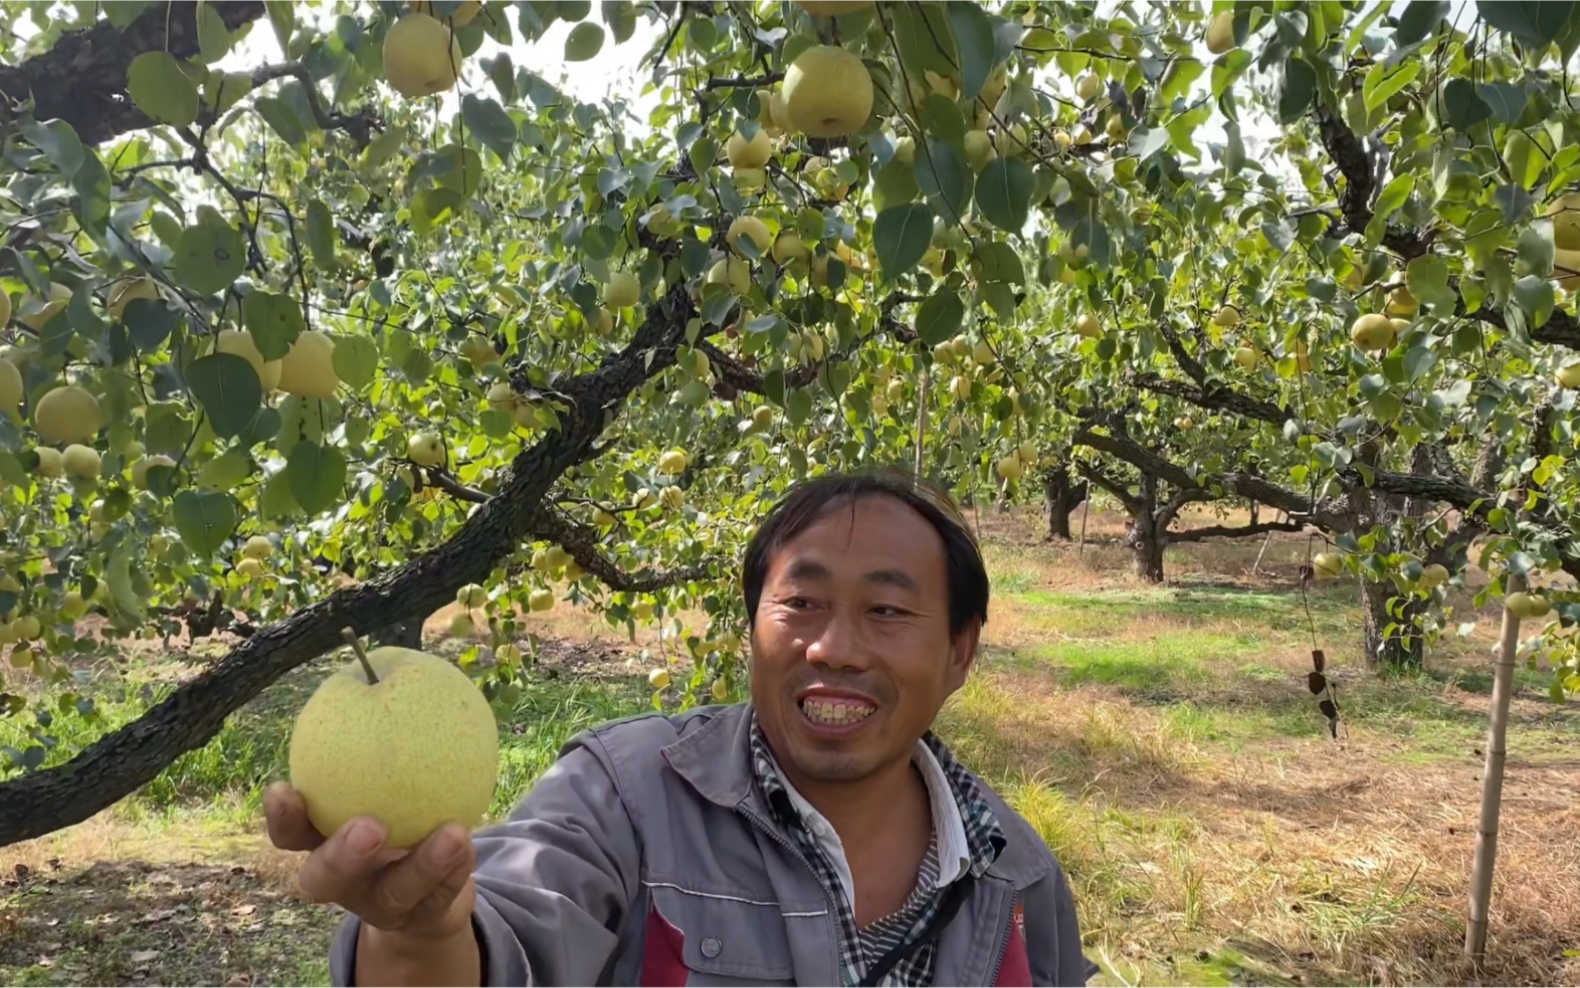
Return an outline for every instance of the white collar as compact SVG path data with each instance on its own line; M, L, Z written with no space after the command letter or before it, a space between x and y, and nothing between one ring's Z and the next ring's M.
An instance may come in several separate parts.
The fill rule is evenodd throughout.
M936 887L943 888L966 874L970 865L970 851L963 819L951 785L933 751L921 740L912 761L918 766L928 790L934 834L937 842L940 872ZM848 901L854 906L854 883L840 838L830 823L790 783L781 770L780 779L793 805L810 831L827 852L837 871Z

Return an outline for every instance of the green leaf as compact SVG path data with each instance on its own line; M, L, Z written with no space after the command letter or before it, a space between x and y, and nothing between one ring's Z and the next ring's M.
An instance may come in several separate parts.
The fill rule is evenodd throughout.
M150 51L133 58L128 70L127 85L128 92L136 106L156 122L178 126L189 126L197 120L200 108L200 95L196 84L186 74L175 57L164 51Z
M322 446L310 440L296 443L289 453L285 472L291 494L297 505L310 515L314 515L341 501L347 472L347 462L343 453L331 446Z
M1400 17L1395 32L1395 43L1400 47L1406 47L1426 38L1430 34L1437 30L1451 8L1451 4L1445 0L1412 0Z
M196 21L199 43L199 56L194 60L206 65L212 64L222 59L230 50L232 43L232 35L212 2L198 2L196 13Z
M306 140L306 129L294 110L280 98L266 95L254 101L253 106L280 138L293 148L302 146Z
M887 281L894 281L917 265L930 245L932 236L933 210L925 203L891 206L877 215L873 230L873 239L883 277Z
M993 19L976 3L950 3L947 7L958 48L961 84L960 97L973 103L994 69L995 43Z
M291 345L306 327L301 307L294 297L255 289L243 301L243 320L261 356L267 361L282 359Z
M295 21L295 5L293 0L265 0L265 8L281 51L289 51L291 37L294 31Z
M939 140L929 139L924 147L918 147L914 164L915 177L920 188L932 203L935 211L948 224L952 225L958 222L964 214L964 208L970 200L974 175L951 145Z
M967 124L957 102L935 92L927 97L920 110L920 120L925 134L939 138L951 145L962 145L967 128Z
M178 491L173 500L173 521L184 546L194 555L206 557L220 549L235 530L238 519L235 501L229 494L214 491L189 490Z
M42 151L53 166L66 178L74 176L84 161L84 147L73 128L65 120L53 119L40 123L29 117L23 117L16 124L26 140Z
M1494 115L1504 124L1513 124L1520 116L1525 108L1528 96L1524 88L1516 84L1500 82L1479 83L1475 88L1482 101L1489 106Z
M1456 78L1447 82L1442 91L1443 110L1448 127L1467 132L1471 127L1488 119L1492 114L1492 109L1480 96L1477 88L1469 79Z
M216 353L196 359L185 369L185 377L189 388L204 410L216 435L225 438L236 436L249 424L262 402L262 387L257 373L248 359L229 353Z
M602 48L605 38L605 32L603 27L593 22L584 22L579 24L568 33L564 46L564 60L568 62L578 62L590 60L596 56Z
M1556 304L1555 288L1551 280L1533 275L1525 275L1516 282L1513 295L1514 299L1521 309L1530 316L1529 325L1533 328L1540 328L1551 316Z
M1476 5L1479 17L1496 30L1514 34L1527 44L1540 45L1549 43L1563 35L1570 26L1570 21L1580 13L1580 2L1574 0L1479 0Z
M211 460L200 469L196 478L196 483L200 490L230 491L253 474L253 462L244 451L233 449Z
M1365 78L1362 91L1365 106L1368 112L1374 111L1405 87L1415 80L1422 70L1422 62L1418 59L1406 61L1394 66L1384 61L1377 62L1368 72Z
M1415 188L1416 176L1413 172L1397 176L1386 186L1378 198L1374 213L1374 220L1385 220L1404 205Z
M316 263L326 269L333 270L337 265L335 250L336 241L334 224L331 212L321 199L314 198L309 201L306 211L305 230L309 248Z
M355 391L362 391L374 380L378 366L379 352L377 345L371 338L364 336L340 336L335 339L332 360L337 377Z
M874 180L874 205L880 211L893 206L911 202L920 194L920 188L917 183L912 165L904 163L896 158L879 170Z
M1030 199L1036 183L1031 167L1017 158L998 158L989 164L978 177L976 199L977 205L983 216L996 226L1010 233L1019 233L1024 227L1029 214Z
M212 207L200 207L198 222L184 229L174 257L173 273L177 281L196 292L207 295L220 292L234 283L246 267L246 246L242 233L233 227Z
M508 162L518 136L516 123L495 99L469 93L462 98L461 109L464 122L483 144L495 152L502 160Z
M128 331L130 341L137 349L146 353L158 350L179 323L179 316L161 300L138 298L130 301L122 311L122 320Z
M918 80L923 79L925 71L930 70L941 75L955 75L960 62L948 13L944 4L908 4L891 4L887 10L893 18L892 30L906 76Z
M1418 300L1445 315L1452 314L1459 297L1449 285L1450 272L1447 260L1442 255L1428 254L1411 260L1405 267L1405 286Z
M1315 69L1303 59L1291 58L1285 65L1279 94L1278 111L1280 123L1288 124L1300 119L1311 105L1316 95L1317 77Z
M602 16L614 37L617 44L627 41L634 33L637 22L635 5L625 0L603 0L601 7Z
M100 235L109 223L111 196L109 176L96 153L90 150L85 153L82 164L72 179L72 185L78 196L74 211L90 236L102 240Z
M948 289L941 289L920 306L915 317L915 329L919 337L929 345L936 345L952 337L960 330L965 314L965 305L956 292Z
M514 65L509 53L501 51L490 61L484 63L490 78L494 83L501 99L508 103L515 103L517 96Z

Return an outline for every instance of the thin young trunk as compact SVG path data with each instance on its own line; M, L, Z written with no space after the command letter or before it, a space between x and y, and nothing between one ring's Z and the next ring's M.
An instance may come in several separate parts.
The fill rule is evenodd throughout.
M1506 755L1506 734L1520 619L1505 608L1503 612L1500 645L1496 659L1482 785L1480 816L1471 881L1471 895L1464 951L1478 964L1484 960L1488 930L1489 911L1498 839L1502 792ZM1506 590L1510 593L1525 590L1525 578L1512 574Z

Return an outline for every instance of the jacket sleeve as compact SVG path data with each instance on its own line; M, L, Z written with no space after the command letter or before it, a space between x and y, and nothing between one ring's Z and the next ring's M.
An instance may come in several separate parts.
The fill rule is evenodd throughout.
M1062 868L1055 862L1052 872L1037 883L1035 896L1029 896L1025 912L1028 927L1026 938L1031 951L1032 983L1036 985L1085 986L1091 977L1099 973L1100 968L1084 955L1074 896ZM1034 914L1038 929L1032 930Z
M483 953L486 986L517 986L597 983L617 944L620 922L639 888L640 854L635 830L614 781L595 749L602 750L597 738L584 738L584 744L572 743L505 821L477 832L473 837L478 859L474 877L478 895L472 921ZM342 923L331 949L331 984L338 986L354 984L354 958L360 922L354 915Z

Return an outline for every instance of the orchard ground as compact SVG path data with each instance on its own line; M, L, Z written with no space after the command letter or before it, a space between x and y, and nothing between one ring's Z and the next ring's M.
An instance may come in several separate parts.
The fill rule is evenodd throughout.
M1306 538L1278 535L1253 572L1262 541L1177 546L1168 552L1169 586L1152 588L1131 580L1119 517L1093 511L1085 550L1044 543L1035 511L1002 515L985 508L978 514L995 583L981 669L948 707L941 732L965 760L999 786L1059 853L1075 887L1089 955L1104 967L1094 984L1580 983L1580 757L1580 708L1549 702L1541 674L1518 670L1488 966L1477 973L1460 956L1474 845L1496 615L1488 611L1468 638L1440 642L1420 676L1380 679L1363 669L1355 585L1329 581L1309 593L1310 621L1327 656L1345 721L1335 742L1305 685L1313 639L1296 576ZM258 791L281 772L290 719L329 666L320 662L286 677L234 718L210 746L185 757L137 796L75 829L0 851L0 983L184 984L325 983L327 946L337 916L294 897L292 857L271 851L261 835ZM502 778L495 812L507 810L574 730L648 705L642 647L659 648L649 634L634 644L565 604L532 620L554 638L518 707L502 722ZM167 683L193 672L203 658L137 653L96 672L101 704L115 721L131 720ZM449 620L442 612L429 625L435 637Z

